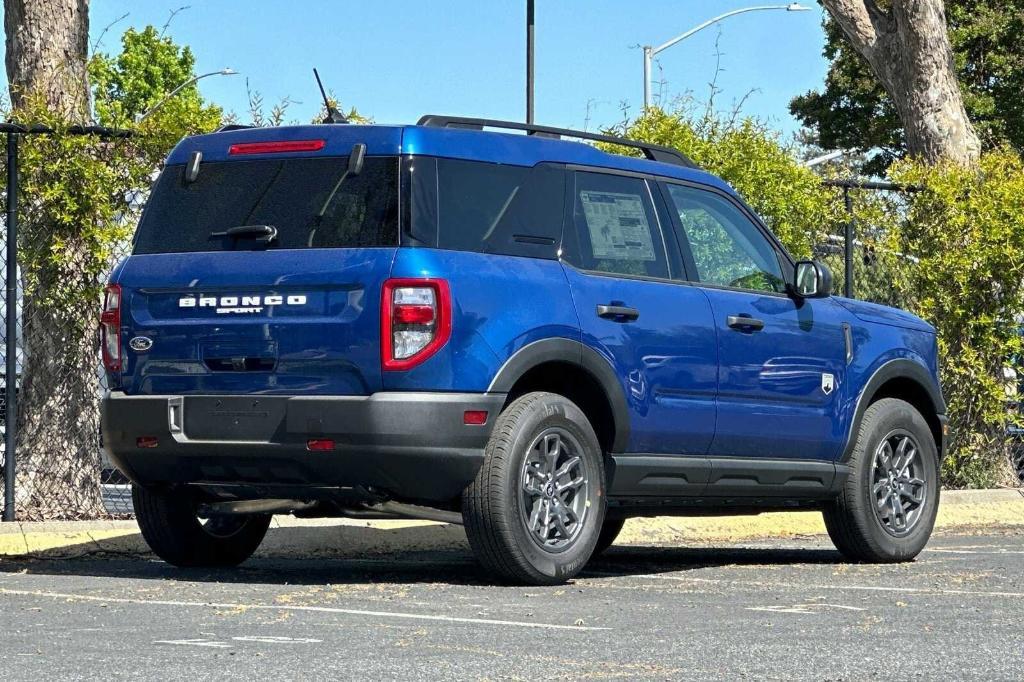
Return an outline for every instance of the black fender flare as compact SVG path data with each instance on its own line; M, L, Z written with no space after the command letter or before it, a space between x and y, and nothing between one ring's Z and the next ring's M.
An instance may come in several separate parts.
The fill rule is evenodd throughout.
M588 373L600 385L611 408L615 430L615 435L612 450L615 454L625 452L628 445L630 433L630 412L622 386L612 365L594 349L576 340L565 338L550 338L529 343L510 356L498 371L487 390L496 393L508 393L519 379L532 369L547 362L561 362L576 366Z
M897 358L886 362L877 368L866 383L857 400L853 418L848 431L847 442L839 462L847 462L852 455L855 444L855 435L859 429L864 413L878 391L886 382L898 378L911 380L922 388L929 398L934 413L941 422L945 420L946 406L940 387L930 372L920 363L904 358ZM944 444L940 441L937 445L941 456Z

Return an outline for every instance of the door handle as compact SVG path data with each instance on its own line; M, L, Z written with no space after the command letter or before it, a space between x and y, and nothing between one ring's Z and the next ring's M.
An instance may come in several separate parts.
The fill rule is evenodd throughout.
M742 331L759 331L764 328L764 321L743 315L731 315L727 317L727 324L729 328Z
M628 322L637 320L639 317L639 311L634 308L620 305L600 304L596 306L596 312L599 317L619 322Z

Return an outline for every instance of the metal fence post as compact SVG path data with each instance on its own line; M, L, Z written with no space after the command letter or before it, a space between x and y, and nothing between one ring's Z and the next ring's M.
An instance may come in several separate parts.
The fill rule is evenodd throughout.
M843 186L844 203L848 216L844 230L844 296L848 298L853 298L854 285L853 262L854 234L855 220L849 186Z
M4 475L5 494L3 521L10 522L15 520L15 472L17 429L17 326L18 319L17 308L18 273L17 266L17 202L18 179L17 166L18 134L8 131L6 143L7 152L6 225L6 333L5 344L6 362L5 395L6 401Z

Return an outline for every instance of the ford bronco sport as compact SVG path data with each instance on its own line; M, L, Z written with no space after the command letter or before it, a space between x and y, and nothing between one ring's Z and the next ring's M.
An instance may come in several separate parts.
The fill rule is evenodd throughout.
M939 499L938 468L946 421L934 328L906 312L830 295L831 274L821 263L795 261L734 190L672 149L581 132L495 121L427 115L415 126L321 125L221 131L185 139L171 152L143 213L131 255L117 266L107 287L101 327L103 356L111 388L103 403L103 441L113 461L134 483L134 507L143 536L157 555L178 566L238 564L258 548L274 512L303 516L412 517L462 523L481 564L503 579L538 584L564 582L613 542L626 518L651 515L742 514L774 509L818 509L837 548L852 561L908 561L922 550L933 527ZM645 157L611 153L567 137L617 143Z

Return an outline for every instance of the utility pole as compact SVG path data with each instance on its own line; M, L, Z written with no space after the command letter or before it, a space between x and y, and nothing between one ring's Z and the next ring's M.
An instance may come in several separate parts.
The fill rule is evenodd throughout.
M534 30L535 0L527 0L526 29L526 123L530 124L534 123Z

